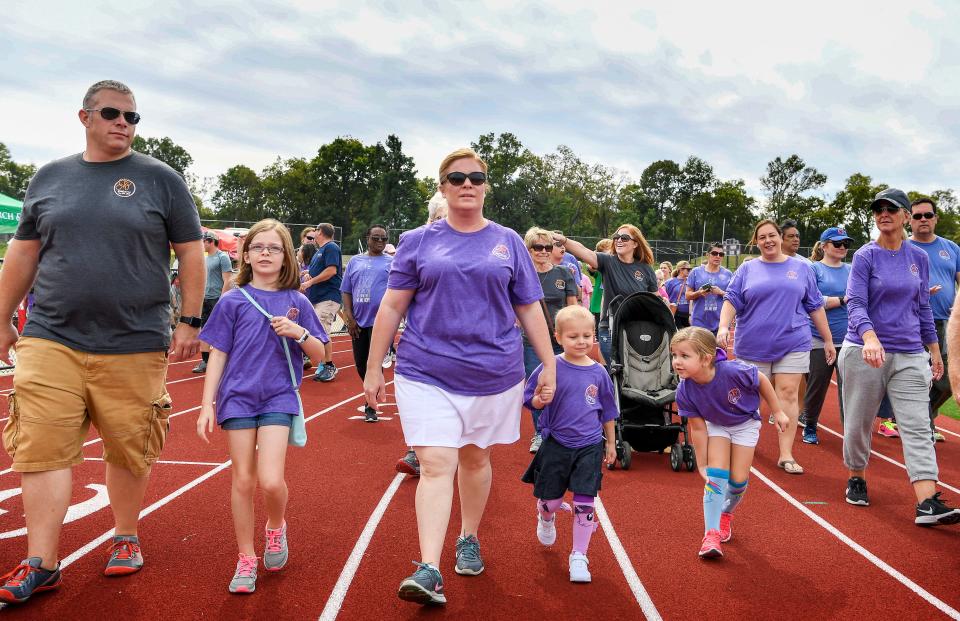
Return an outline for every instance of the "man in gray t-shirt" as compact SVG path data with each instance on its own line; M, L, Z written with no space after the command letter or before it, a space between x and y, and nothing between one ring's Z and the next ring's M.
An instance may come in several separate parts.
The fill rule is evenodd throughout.
M220 297L229 290L232 284L232 265L228 254L219 249L219 239L213 231L206 231L203 235L203 245L206 255L206 282L201 317L201 327L205 324ZM206 371L209 354L209 345L201 341L201 362L192 369L192 373L202 373Z
M165 384L168 355L183 358L195 355L204 282L204 268L198 213L183 178L166 164L130 150L139 118L131 90L120 82L104 81L89 87L78 116L86 131L85 151L42 166L29 184L19 225L0 272L0 316L9 317L33 284L36 300L21 337L10 323L0 326L0 358L8 360L10 347L16 346L18 357L2 444L13 459L12 469L20 473L27 528L28 556L0 588L0 602L23 602L36 591L56 588L60 583L58 539L71 497L71 467L84 462L82 447L91 421L100 434L115 528L104 573L113 576L135 573L144 564L136 529L149 474L162 449L172 408ZM171 338L169 326L169 257L171 243L179 261L183 316Z

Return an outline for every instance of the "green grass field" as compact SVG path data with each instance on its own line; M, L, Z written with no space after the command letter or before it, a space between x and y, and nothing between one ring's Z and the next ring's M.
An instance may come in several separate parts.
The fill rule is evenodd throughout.
M939 410L940 414L945 415L951 418L955 419L960 420L960 407L955 400L951 397Z

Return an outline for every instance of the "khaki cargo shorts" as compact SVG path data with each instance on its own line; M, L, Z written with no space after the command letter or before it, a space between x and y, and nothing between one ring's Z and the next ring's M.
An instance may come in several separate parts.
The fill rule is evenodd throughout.
M82 449L91 421L103 439L103 461L127 469L139 477L145 475L160 455L168 429L172 405L165 387L167 360L166 351L129 354L94 354L77 351L54 341L23 336L17 343L17 363L14 379L14 392L9 395L9 418L3 431L3 447L13 459L13 471L36 472L62 469L83 463Z
M314 308L322 327L328 336L332 334L332 326L341 307L340 303L332 300L328 300L314 304Z

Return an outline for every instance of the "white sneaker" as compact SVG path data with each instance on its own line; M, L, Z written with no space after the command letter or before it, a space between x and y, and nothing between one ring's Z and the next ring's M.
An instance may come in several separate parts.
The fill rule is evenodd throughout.
M545 521L538 511L537 518L537 537L542 545L549 546L555 543L557 534L556 531L556 514L554 514L554 518L550 521Z
M532 439L531 446L530 444L529 451L531 453L537 453L542 443L542 437L540 434L536 434Z
M570 554L569 561L570 582L576 582L587 583L591 582L591 575L588 568L588 558L582 553L574 551Z
M392 367L394 360L394 356L392 352L388 351L385 356L382 362L382 368L386 369Z

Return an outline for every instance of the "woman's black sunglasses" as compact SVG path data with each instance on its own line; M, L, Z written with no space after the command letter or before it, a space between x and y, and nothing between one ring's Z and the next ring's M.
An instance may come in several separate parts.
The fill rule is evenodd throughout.
M122 114L126 122L132 125L138 124L141 118L138 112L124 111L111 107L105 107L100 109L86 109L87 112L100 112L102 118L109 121L117 119Z
M462 186L466 180L469 179L472 185L480 185L486 182L487 177L484 172L477 171L469 173L455 172L448 173L445 177L445 180L454 186Z
M890 214L894 214L902 210L900 207L887 203L883 203L881 204L874 204L871 208L874 214L879 214L885 211Z
M851 245L850 239L846 239L842 240L832 240L828 241L836 248L840 248L841 247L849 249Z
M534 251L537 252L552 251L554 245L550 244L532 244L530 248Z

